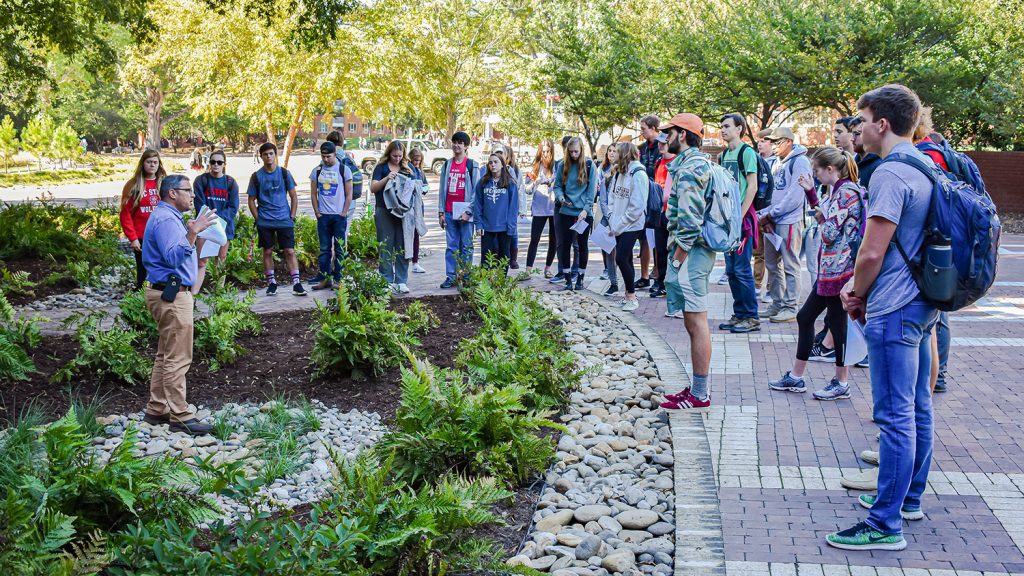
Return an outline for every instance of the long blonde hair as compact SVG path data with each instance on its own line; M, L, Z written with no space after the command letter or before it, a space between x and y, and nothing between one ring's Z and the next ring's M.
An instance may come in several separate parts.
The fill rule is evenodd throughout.
M390 163L390 156L393 150L397 148L402 151L402 157L399 166L399 172L406 174L413 174L408 159L408 151L405 145L401 141L396 139L391 141L387 146L377 164L377 166Z
M612 174L625 174L629 171L629 166L631 162L639 159L639 151L636 145L631 142L620 142L613 145L618 153L618 157L611 170Z
M583 151L583 147L581 138L572 136L566 144L565 149L565 157L563 161L562 172L562 181L567 182L570 170L570 164L575 164L578 170L577 184L581 186L586 186L589 182L589 174L586 168L586 157ZM573 162L569 153L569 150L574 144L580 148L580 154L577 161Z
M160 161L156 174L156 188L159 189L162 179L167 175L158 151L148 148L143 151L134 173L129 182L132 183L132 187L124 202L132 207L136 207L140 204L142 196L145 191L145 179L144 164L147 159L155 157Z

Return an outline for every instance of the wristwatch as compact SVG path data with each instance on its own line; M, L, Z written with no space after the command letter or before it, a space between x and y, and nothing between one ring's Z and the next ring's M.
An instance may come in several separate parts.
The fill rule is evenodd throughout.
M678 260L672 259L671 264L674 269L678 269L681 266L682 262Z

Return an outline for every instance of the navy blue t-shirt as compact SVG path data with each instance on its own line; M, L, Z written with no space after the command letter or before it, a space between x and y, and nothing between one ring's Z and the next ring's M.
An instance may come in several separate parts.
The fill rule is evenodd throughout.
M234 239L236 218L239 208L239 190L237 182L228 175L223 175L218 179L206 172L195 179L193 186L195 197L195 211L197 215L204 204L217 211L217 215L224 219L226 223L226 235L229 240Z

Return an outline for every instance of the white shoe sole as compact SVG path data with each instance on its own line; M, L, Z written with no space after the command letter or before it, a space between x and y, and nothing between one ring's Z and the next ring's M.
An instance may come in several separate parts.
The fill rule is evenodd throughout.
M836 543L826 539L827 544L835 548L846 550L858 551L875 550L898 551L904 550L907 546L907 543L905 539L897 543L889 544L857 545L849 545L840 543Z
M801 388L795 388L785 387L787 388L779 387L775 387L769 384L769 387L771 390L788 392L795 393L804 393L807 391L807 387Z
M807 359L812 362L831 363L835 362L834 354L832 357L818 356L811 356Z
M924 519L925 515L922 510L914 512L906 512L901 509L900 514L902 519L909 521L918 521ZM870 510L872 507L859 498L857 498L857 502L864 508Z

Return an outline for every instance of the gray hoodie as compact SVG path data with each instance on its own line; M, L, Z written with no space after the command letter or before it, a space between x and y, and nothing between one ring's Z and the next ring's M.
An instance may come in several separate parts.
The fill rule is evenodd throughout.
M609 228L613 235L618 236L625 232L643 230L645 223L645 212L648 199L649 181L644 165L638 161L631 161L625 174L616 174L608 185Z
M805 197L804 191L798 182L801 174L812 177L811 164L807 157L807 150L803 145L795 144L787 157L776 162L773 168L773 174L775 185L770 206L759 212L759 216L770 215L775 224L782 225L795 224L803 221Z

